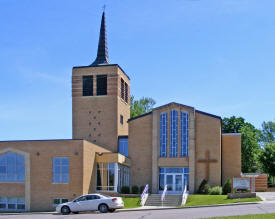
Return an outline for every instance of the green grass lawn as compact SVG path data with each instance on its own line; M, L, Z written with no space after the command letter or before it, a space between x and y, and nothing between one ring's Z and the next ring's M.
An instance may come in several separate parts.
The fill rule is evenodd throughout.
M205 205L226 204L234 203L247 202L254 202L261 201L261 199L257 197L255 198L251 198L233 199L227 199L227 195L198 195L194 194L196 195L189 195L186 204L185 203L184 207L196 206Z
M140 197L131 198L129 197L122 197L122 198L124 202L124 208L135 208L140 207Z
M256 215L252 215L236 216L223 217L219 217L209 218L210 219L266 219L275 218L275 214L260 214Z

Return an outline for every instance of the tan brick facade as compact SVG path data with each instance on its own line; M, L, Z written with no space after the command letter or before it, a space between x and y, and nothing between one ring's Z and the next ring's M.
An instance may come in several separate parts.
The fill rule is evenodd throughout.
M73 139L85 139L108 149L114 152L118 151L117 147L118 135L128 135L128 125L127 121L130 117L130 80L121 69L118 65L106 65L108 66L84 67L74 67L72 75L72 86L73 130ZM82 76L93 75L93 96L82 96ZM107 95L101 96L96 95L96 75L107 75ZM120 98L121 90L121 78L128 84L128 98L127 102ZM120 116L123 116L123 124L120 123Z
M152 114L143 117L129 122L129 157L132 163L130 170L130 174L131 178L130 181L131 185L135 185L140 186L144 185L149 184L151 189L152 181Z
M5 152L25 153L29 154L30 167L25 166L25 172L30 171L30 180L25 176L25 183L0 183L0 197L24 197L26 204L26 210L37 211L45 211L54 209L52 204L54 198L66 198L71 200L94 189L89 187L94 185L94 179L90 176L95 173L92 168L94 165L94 161L88 157L94 158L96 152L107 152L109 151L93 144L82 140L51 140L49 141L26 141L4 142L0 142L0 152L8 148ZM54 157L69 157L69 183L52 183L53 176L52 161ZM31 186L28 190L25 189L28 184ZM28 197L31 199L28 207Z
M208 183L212 186L222 185L222 178L234 175L240 176L241 154L240 148L241 146L240 138L224 137L222 143L221 126L221 118L217 116L195 110L194 108L174 103L173 103L154 109L151 113L129 121L129 156L132 160L131 173L131 185L139 185L150 184L153 193L157 193L159 185L159 167L189 167L189 188L190 192L196 192L202 180L207 178L208 174ZM188 112L189 118L189 157L180 157L180 111ZM170 111L175 108L178 112L178 157L169 157L170 145ZM168 119L167 132L167 157L159 157L160 133L160 113L167 112ZM206 153L208 153L210 162L208 167L208 173L207 173L206 163L200 162L205 159ZM236 164L232 166L232 157L236 157ZM142 178L139 177L142 173Z
M224 184L227 178L232 179L232 177L240 177L241 171L241 135L239 134L223 134L222 137L222 179Z
M209 151L210 158L217 160L217 162L209 164L209 182L210 186L221 185L221 119L210 116L206 114L196 112L196 170L196 188L197 190L202 180L206 178L206 164L202 163L198 163L199 158L204 160L206 151Z

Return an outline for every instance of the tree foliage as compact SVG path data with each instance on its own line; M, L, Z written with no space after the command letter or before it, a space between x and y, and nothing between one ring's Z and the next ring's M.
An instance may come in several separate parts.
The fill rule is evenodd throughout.
M222 127L223 133L241 133L242 143L241 147L242 155L242 172L254 172L258 170L259 169L258 156L260 151L260 147L259 143L260 139L260 131L254 127L251 123L245 122L245 119L241 117L237 117L233 116L229 118L224 118L222 121Z
M267 122L263 122L262 125L262 129L260 137L261 137L261 141L263 144L268 143L270 143L275 142L275 122L269 121Z
M142 98L138 100L134 100L134 96L131 96L131 103L130 118L132 118L143 114L146 113L150 112L153 108L153 107L156 103L154 99L147 97L142 97Z
M207 181L208 180L203 179L199 187L198 192L200 194L209 194L210 190L210 186Z
M222 194L227 195L229 193L231 193L232 186L231 181L231 179L227 179L224 185L223 186L222 190Z
M272 143L268 143L266 144L264 149L261 152L259 157L260 163L261 161L262 168L264 172L269 174L269 176L275 176L275 144L273 141Z

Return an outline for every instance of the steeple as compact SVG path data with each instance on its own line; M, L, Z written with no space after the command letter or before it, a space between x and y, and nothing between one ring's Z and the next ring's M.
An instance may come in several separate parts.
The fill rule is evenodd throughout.
M100 32L98 47L97 55L96 60L90 65L92 66L101 65L105 65L109 64L108 53L107 41L106 32L105 16L105 12L103 10L102 16Z

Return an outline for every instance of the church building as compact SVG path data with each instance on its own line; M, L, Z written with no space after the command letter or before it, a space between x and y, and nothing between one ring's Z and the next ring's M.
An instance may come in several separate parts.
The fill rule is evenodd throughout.
M84 194L98 192L114 194L120 193L123 186L144 186L148 184L150 192L154 194L161 193L166 185L169 194L182 194L186 185L190 193L195 193L203 179L207 180L211 186L222 186L226 179L239 176L241 172L241 136L237 134L222 134L221 117L198 110L191 106L173 102L155 108L150 112L130 119L130 78L118 64L110 64L108 54L105 19L104 11L102 15L97 55L94 62L90 65L73 67L72 72L72 139L0 141L0 211L41 211L54 209L57 204L70 200Z

